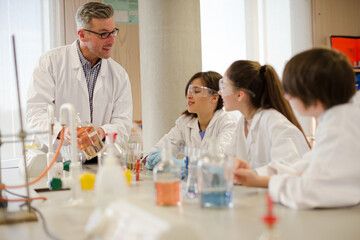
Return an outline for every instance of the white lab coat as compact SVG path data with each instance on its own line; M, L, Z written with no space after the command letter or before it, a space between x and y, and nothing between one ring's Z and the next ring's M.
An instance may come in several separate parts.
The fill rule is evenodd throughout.
M249 162L250 167L256 170L257 174L262 175L271 175L290 171L289 167L295 162L300 160L304 153L309 152L309 147L302 132L295 126L284 116L279 112L273 109L259 109L255 114L253 118L246 139L244 132L245 120L243 116L240 118L235 135L234 136L228 152L232 153L233 156L241 158Z
M303 209L337 207L351 206L360 203L360 128L359 124L360 116L360 110L357 106L349 104L344 104L330 108L318 118L318 128L316 129L315 136L316 143L312 150L303 157L303 160L293 165L293 167L299 174L285 174L272 176L269 183L269 191L273 200L295 209Z
M180 152L184 149L179 148L186 146L190 147L194 147L198 149L207 149L209 145L207 139L214 137L218 137L220 140L220 144L219 149L223 152L230 143L236 127L238 121L235 115L234 115L221 109L215 112L206 130L203 140L202 141L199 132L199 126L197 117L193 118L189 116L183 115L179 117L176 121L175 125L168 133L163 136L160 140L151 150L152 151L156 150L159 147L164 147L169 140L174 147L176 152Z
M358 90L355 94L351 101L351 102L359 107L360 107L360 90Z
M80 62L75 41L73 44L57 48L50 51L41 56L34 70L31 83L27 95L27 104L26 119L29 128L39 131L47 131L48 127L47 118L47 105L50 104L54 106L54 113L57 120L60 120L60 106L65 103L72 103L75 107L75 111L80 113L81 120L90 122L90 110L88 90L84 72ZM129 78L125 70L116 62L110 58L102 60L101 66L94 90L93 97L93 124L102 127L105 132L114 132L118 133L118 141L126 142L129 137L132 124L132 98ZM54 132L54 137L57 136L61 128L60 123L56 121ZM48 144L46 135L40 139L42 144Z

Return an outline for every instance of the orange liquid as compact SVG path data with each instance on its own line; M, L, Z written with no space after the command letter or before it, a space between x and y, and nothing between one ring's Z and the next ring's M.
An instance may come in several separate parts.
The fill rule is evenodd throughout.
M156 204L159 205L176 205L181 202L180 201L180 182L179 181L175 182L157 182L155 183L156 197Z
M103 148L103 144L98 135L94 132L94 128L92 127L80 127L82 128L78 128L77 133L79 141L78 140L79 148L84 152L84 156L85 154L87 160L89 160L96 156L97 156L98 152Z

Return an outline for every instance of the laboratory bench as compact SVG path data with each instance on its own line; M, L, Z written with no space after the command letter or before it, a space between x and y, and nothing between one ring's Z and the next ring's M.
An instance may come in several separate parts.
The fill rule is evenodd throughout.
M130 231L138 231L131 239L153 239L157 221L169 222L170 226L181 225L183 230L189 233L187 239L243 239L247 240L258 239L265 230L265 226L262 219L266 212L266 189L248 188L241 186L233 186L233 207L222 209L204 209L200 207L198 200L187 199L183 193L181 206L165 207L155 205L154 185L152 181L152 172L144 170L139 181L129 188L129 196L126 201L137 209L133 215L131 224L137 227L130 230L126 225L128 239L130 239ZM295 210L276 203L273 210L278 219L275 228L283 240L320 240L324 239L329 240L360 240L360 205L344 208L308 210ZM35 189L44 188L47 181L46 177L31 187L31 197L42 196L46 197L47 201L37 200L31 204L42 212L49 231L60 239L86 239L85 228L95 207L94 196L90 193L86 193L84 204L73 205L69 200L71 196L71 191L67 190L51 192L36 192ZM38 221L5 225L0 225L0 240L14 239L31 240L49 239L42 228L42 220L38 218ZM3 161L2 168L2 177L5 184L19 184L23 181L16 164L10 161ZM8 211L15 211L20 204L9 203ZM180 239L179 227L169 239ZM95 172L96 165L90 166L84 165L85 170ZM24 189L18 189L16 193L26 193ZM130 208L123 208L125 212Z

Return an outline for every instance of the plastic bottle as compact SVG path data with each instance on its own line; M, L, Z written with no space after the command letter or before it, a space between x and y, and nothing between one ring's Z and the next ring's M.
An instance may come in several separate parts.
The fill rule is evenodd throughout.
M95 185L95 192L98 202L99 207L105 208L112 201L126 197L128 189L126 182L125 174L121 165L120 166L120 161L117 155L111 150L108 153L104 159L103 158L102 167L98 169Z
M219 139L213 138L209 140L209 147L208 151L203 153L199 159L197 168L198 172L198 187L201 207L218 208L228 207L232 207L232 187L233 183L232 162L227 156L219 151Z
M154 181L155 185L156 199L156 205L165 205L170 206L177 205L181 204L181 170L172 159L171 143L168 143L166 147L162 151L162 157L159 163L154 167L153 172Z
M119 146L115 143L116 139L117 133L106 133L106 139L105 144L101 151L99 152L98 157L98 165L99 169L101 168L103 163L106 159L109 154L113 154L116 159L117 159L119 164L123 167L125 166L126 162L126 153L124 149Z
M104 146L97 132L94 128L91 123L86 122L81 122L80 118L78 113L76 117L77 125L77 130L78 146L83 152L87 160L89 160L95 157L96 157L103 147Z

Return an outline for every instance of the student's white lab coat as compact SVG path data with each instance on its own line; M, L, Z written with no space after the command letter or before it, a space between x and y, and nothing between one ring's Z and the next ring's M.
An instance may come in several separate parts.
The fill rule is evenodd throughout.
M247 160L251 168L255 169L259 175L270 175L289 171L289 166L300 160L304 153L309 152L309 147L302 132L295 126L284 116L279 112L273 109L259 109L254 115L249 129L247 138L245 138L244 128L245 124L245 120L243 116L240 118L235 135L229 149L233 156Z
M358 90L352 99L351 102L359 107L360 107L360 90Z
M360 128L359 124L360 116L360 109L356 106L349 104L343 104L329 109L318 118L318 127L315 134L315 145L310 152L304 155L303 160L295 164L293 168L298 171L298 175L292 174L284 174L272 176L269 183L269 191L272 198L275 202L280 202L289 207L297 209L302 209L352 206L360 203Z
M27 109L26 116L28 127L34 130L43 131L47 131L48 127L47 118L47 105L50 104L54 106L54 113L57 120L53 136L57 136L61 128L59 122L61 105L65 103L72 103L75 107L75 111L80 113L81 120L90 122L90 110L88 90L84 72L78 56L76 42L71 45L63 46L50 51L41 56L35 68L27 97ZM105 132L114 132L118 133L118 141L127 141L132 125L132 99L129 78L125 70L117 63L112 58L108 59L103 59L94 90L93 97L93 124L102 127ZM41 143L47 144L46 137L41 139Z
M198 149L207 149L209 145L207 139L214 137L218 137L220 140L220 144L219 149L223 152L230 143L236 127L238 121L235 115L234 115L221 109L215 112L210 122L207 127L203 140L202 141L199 132L199 126L197 117L193 118L189 116L183 115L179 117L176 121L175 125L168 133L163 136L160 140L151 150L152 151L156 150L159 147L164 147L169 140L175 149L174 151L180 152L184 149L179 149L186 146L190 147L194 147Z

